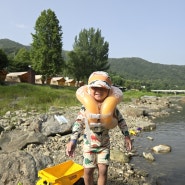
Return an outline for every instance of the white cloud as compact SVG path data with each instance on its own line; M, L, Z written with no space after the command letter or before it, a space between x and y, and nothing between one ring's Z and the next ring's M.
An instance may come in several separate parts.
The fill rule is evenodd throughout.
M26 25L22 24L16 24L16 27L22 29L26 29L28 27Z

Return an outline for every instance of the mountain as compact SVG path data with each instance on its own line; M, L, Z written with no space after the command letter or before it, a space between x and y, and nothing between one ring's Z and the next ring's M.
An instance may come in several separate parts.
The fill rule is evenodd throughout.
M172 89L177 88L178 89L184 88L185 90L185 65L181 66L177 65L167 65L155 63L152 63L143 59L134 57L136 58L118 58L120 59L111 58L109 59L110 67L110 72L115 73L121 76L126 80L130 80L141 81L142 83L151 84L156 84L159 88L160 84L163 84L163 89L165 85L167 89L172 88Z
M24 47L25 48L29 50L31 46L26 46L14 41L7 39L0 39L0 49L3 49L6 54L6 55L10 56L14 56L19 50L20 49ZM68 51L63 50L63 57L66 58L66 53L70 52Z
M19 49L24 47L25 48L29 49L30 47L31 46L26 46L14 41L7 39L0 39L0 49L3 49L6 54L10 56L15 55L15 53L17 53Z
M17 42L7 39L0 39L0 48L18 48L27 47Z

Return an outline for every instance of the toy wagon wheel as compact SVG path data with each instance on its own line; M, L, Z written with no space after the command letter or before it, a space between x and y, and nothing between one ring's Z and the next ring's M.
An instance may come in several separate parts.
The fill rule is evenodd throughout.
M50 185L50 183L45 180L41 179L39 179L36 184L37 185Z

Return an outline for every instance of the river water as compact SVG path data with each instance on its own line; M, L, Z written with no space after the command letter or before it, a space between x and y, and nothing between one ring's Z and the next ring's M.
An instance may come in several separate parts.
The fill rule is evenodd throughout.
M141 132L138 137L134 139L133 146L137 151L139 155L133 158L131 162L138 168L142 169L148 172L149 174L150 183L153 185L185 185L185 105L183 105L183 110L171 112L170 116L161 118L157 118L155 121L157 125L156 130L149 132ZM156 154L151 151L151 148L160 144L165 144L171 146L172 150L170 153L162 154ZM146 160L142 155L143 151L147 153L151 152L155 159L155 161L153 162ZM151 136L154 140L150 140L146 137Z

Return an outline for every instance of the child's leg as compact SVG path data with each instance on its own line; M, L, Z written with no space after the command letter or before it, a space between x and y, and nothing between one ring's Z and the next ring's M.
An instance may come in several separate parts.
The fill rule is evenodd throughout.
M105 149L97 154L98 171L98 185L106 185L107 181L108 166L109 164L110 156L110 152L109 148L105 148Z
M107 181L108 166L109 165L102 164L98 164L98 185L106 185Z
M94 171L95 168L84 168L84 179L85 185L93 185L94 183L93 175Z
M83 158L84 174L84 179L85 185L92 185L94 184L94 180L93 177L94 171L97 166L96 159L96 154L88 150L87 149L89 148L86 148L86 151L84 147L83 155L84 159Z

